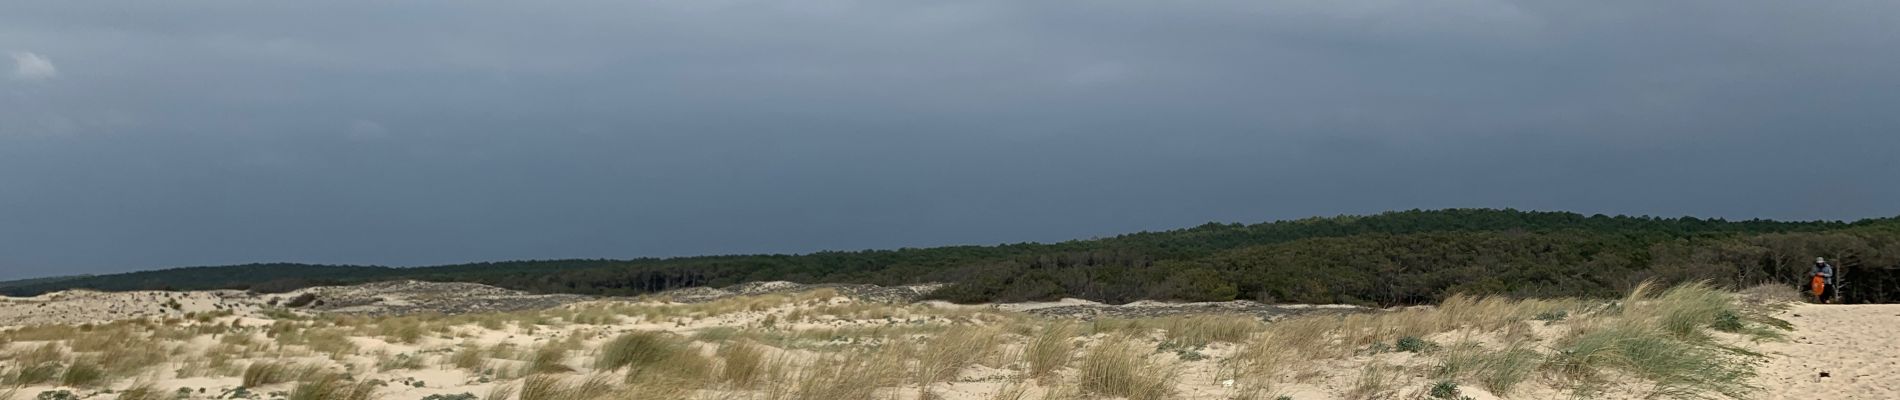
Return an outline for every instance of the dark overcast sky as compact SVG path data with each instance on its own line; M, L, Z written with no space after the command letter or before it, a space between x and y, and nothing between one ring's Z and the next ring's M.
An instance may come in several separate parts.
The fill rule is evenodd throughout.
M0 208L0 278L269 261L412 265L533 258L668 256L1061 240L1199 225L1417 208L1491 207L1739 218L1852 219L1900 213L1900 1L1338 1L734 1L8 1L0 8Z

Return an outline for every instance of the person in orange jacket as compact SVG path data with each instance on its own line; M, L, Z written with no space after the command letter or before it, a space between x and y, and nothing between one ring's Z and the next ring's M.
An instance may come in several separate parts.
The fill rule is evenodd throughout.
M1817 257L1815 264L1811 269L1810 274L1811 279L1820 285L1814 292L1816 303L1825 303L1834 296L1835 288L1835 268L1823 257Z

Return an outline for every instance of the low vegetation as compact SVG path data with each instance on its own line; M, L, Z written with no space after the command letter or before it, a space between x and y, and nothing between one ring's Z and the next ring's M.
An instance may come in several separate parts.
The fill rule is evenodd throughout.
M1192 396L1273 400L1296 388L1328 387L1349 398L1461 398L1483 393L1514 398L1625 396L1660 398L1744 397L1761 389L1752 385L1750 340L1774 340L1787 324L1771 317L1783 289L1753 288L1739 294L1707 283L1666 286L1643 284L1614 299L1524 299L1453 295L1437 306L1330 312L1265 321L1255 316L1200 314L1145 318L1049 319L982 308L864 302L829 291L732 298L693 304L604 300L547 310L463 315L362 316L322 314L260 322L229 315L74 326L16 327L0 331L0 381L7 387L113 390L126 399L175 398L181 388L153 377L199 377L226 384L219 388L184 388L189 398L274 393L293 400L408 399L426 384L413 377L419 371L449 369L467 379L426 383L427 388L461 388L435 398L500 400L674 398L789 400L896 398L1078 399L1082 398L1169 399Z

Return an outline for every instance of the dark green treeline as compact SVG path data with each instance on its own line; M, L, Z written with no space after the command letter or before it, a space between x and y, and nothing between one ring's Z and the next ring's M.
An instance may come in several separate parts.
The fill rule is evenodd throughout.
M1847 269L1900 267L1900 217L1841 222L1728 221L1716 219L1632 217L1482 209L1450 209L1242 224L1209 224L1187 229L1047 244L1019 244L781 255L708 256L664 259L519 261L408 268L274 264L187 268L0 284L0 293L30 295L65 289L145 290L245 289L272 292L310 286L401 279L476 282L535 292L632 295L690 286L721 286L751 281L779 281L892 284L950 282L936 297L957 302L1046 300L1070 296L1114 303L1145 299L1202 301L1244 299L1280 302L1402 305L1432 302L1454 293L1530 296L1613 296L1646 279L1667 282L1704 280L1730 286L1797 282L1816 256L1830 257Z

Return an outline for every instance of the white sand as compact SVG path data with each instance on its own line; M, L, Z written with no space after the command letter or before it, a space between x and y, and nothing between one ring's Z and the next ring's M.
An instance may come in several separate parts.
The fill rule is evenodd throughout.
M1796 326L1785 342L1769 342L1761 345L1761 350L1772 358L1758 369L1760 376L1759 384L1764 387L1767 399L1900 399L1900 334L1900 304L1876 305L1800 305L1778 315Z

